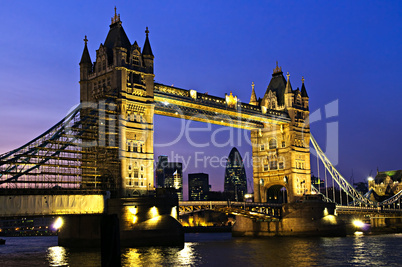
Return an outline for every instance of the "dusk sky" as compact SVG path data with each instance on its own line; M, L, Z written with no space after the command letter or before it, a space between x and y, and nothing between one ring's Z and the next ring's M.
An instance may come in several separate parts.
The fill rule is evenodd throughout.
M250 102L251 82L255 83L256 96L263 98L277 60L285 73L289 72L293 90L300 86L303 75L310 100L310 112L321 112L321 120L311 123L311 131L325 152L327 142L335 142L340 152L332 156L340 173L349 179L353 176L355 181L366 181L371 172L401 169L402 127L401 111L402 87L402 1L340 1L331 1L32 1L1 1L0 8L2 23L0 30L0 154L21 146L47 130L63 118L72 107L79 102L79 66L86 34L91 58L95 61L95 52L104 41L116 6L131 44L136 40L142 48L145 38L145 28L149 27L149 37L155 60L155 82L198 91L222 97L231 91L243 102ZM202 148L193 147L185 137L175 144L164 147L155 146L155 155L176 155L191 163L184 171L184 192L187 196L187 174L194 172L209 172L212 190L223 191L224 167L213 167L206 161L196 163L196 157L227 157L233 145L237 147L244 158L251 159L251 147L247 142L249 132L233 130L234 140L230 139L231 129L213 125L210 131L190 134L191 141L210 144ZM165 144L176 139L184 120L155 116L155 144ZM333 140L327 141L327 123L338 123L339 135L331 133ZM339 106L331 118L325 111L326 105ZM218 148L213 145L212 134L215 130L218 144L230 143ZM252 167L246 163L247 178L252 179ZM207 128L205 124L191 122L191 127ZM317 174L315 159L312 155L312 173Z

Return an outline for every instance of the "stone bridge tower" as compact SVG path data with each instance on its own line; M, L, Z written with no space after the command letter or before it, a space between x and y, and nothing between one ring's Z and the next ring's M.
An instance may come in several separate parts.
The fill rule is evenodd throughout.
M81 117L89 116L89 110L97 109L99 119L96 125L97 136L87 148L96 150L95 169L95 182L87 183L88 187L98 186L103 187L107 184L115 189L117 196L124 197L143 195L154 189L153 168L153 133L154 99L153 93L154 85L153 63L154 59L148 36L149 32L147 27L144 47L140 48L136 41L132 44L124 31L120 17L115 11L105 43L101 43L96 53L96 61L92 63L87 46L87 41L85 37L85 45L80 65L80 99L82 106Z
M263 113L269 110L278 110L287 112L291 120L289 124L264 124L264 129L254 130L251 131L251 138L253 146L253 154L254 194L255 202L270 202L275 203L294 202L301 198L304 194L310 193L311 179L309 142L310 138L310 130L308 121L309 111L308 95L304 83L304 77L302 80L301 90L297 89L293 91L290 81L290 76L288 72L287 79L284 78L282 68L277 65L273 72L271 80L263 98L257 101L253 85L250 103L261 107Z

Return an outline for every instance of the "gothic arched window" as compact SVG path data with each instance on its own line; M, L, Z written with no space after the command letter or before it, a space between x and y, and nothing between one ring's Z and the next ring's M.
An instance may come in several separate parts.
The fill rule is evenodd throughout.
M275 138L272 138L269 142L269 149L273 149L277 148L277 142Z

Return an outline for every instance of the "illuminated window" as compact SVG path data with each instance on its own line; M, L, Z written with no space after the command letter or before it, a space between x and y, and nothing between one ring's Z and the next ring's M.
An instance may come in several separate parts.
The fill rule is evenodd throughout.
M133 144L133 152L138 152L138 145L135 141Z
M275 138L272 138L269 142L269 149L273 149L277 148L277 142Z
M284 163L285 162L281 161L279 163L279 169L284 169Z
M271 160L270 163L270 170L277 170L278 168L278 164L276 160Z
M127 151L130 152L131 152L131 143L129 140L127 143Z

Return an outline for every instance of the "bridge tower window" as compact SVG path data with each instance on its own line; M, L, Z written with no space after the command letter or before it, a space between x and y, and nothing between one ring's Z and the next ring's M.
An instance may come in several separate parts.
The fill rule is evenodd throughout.
M282 169L280 170L284 169L284 162L283 161L279 161L278 167L280 168L278 169Z
M133 145L133 152L138 152L138 146L137 142L134 142Z
M277 142L275 138L272 138L269 142L269 149L273 149L277 148Z
M263 169L264 167L264 171L268 171L269 169L269 165L268 164L264 164Z
M270 170L277 170L278 168L278 163L276 159L272 159L270 162Z

